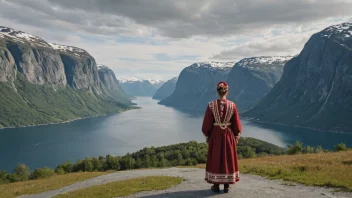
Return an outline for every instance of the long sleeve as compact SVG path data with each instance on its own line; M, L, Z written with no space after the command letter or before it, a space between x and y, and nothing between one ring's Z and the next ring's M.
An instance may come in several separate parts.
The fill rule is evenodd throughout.
M232 120L231 127L233 131L233 132L236 136L241 133L242 129L242 128L239 115L237 109L235 105L234 106L233 115Z
M213 114L209 106L208 106L205 113L202 126L202 130L203 134L207 137L209 137L213 127L214 119Z

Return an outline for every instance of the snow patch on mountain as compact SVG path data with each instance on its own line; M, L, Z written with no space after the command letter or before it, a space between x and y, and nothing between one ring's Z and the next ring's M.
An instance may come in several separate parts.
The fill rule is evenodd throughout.
M284 65L288 60L292 59L292 56L263 56L259 57L245 58L236 63L236 66L253 69L258 68L256 67L252 67L255 65L272 65L272 67L279 66L284 66Z
M143 80L135 77L121 77L120 79L119 77L119 82L122 83L130 83L139 82L143 82Z
M2 26L0 26L0 38L10 39L14 41L19 42L26 43L32 45L44 47L51 47L48 43L41 38L21 31L14 30L14 29Z
M151 84L156 85L166 83L162 80L148 79L148 80Z
M349 23L344 23L331 26L325 29L321 32L320 33L322 37L326 37L330 38L330 36L335 35L341 35L343 37L348 38L352 37L352 23L347 22Z
M71 46L62 45L54 43L49 43L53 48L61 52L68 53L66 54L74 55L78 57L89 55L86 51L82 49L77 47Z
M195 63L190 66L192 68L203 68L201 67L210 68L223 69L227 69L233 67L235 63L236 62L197 62L199 63Z
M101 64L97 64L97 66L98 70L103 69L108 69L110 68L106 66Z

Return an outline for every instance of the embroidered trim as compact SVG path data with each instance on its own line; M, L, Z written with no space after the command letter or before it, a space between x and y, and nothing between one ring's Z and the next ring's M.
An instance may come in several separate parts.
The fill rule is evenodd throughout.
M215 121L214 125L216 126L220 126L221 129L226 129L228 125L229 122L230 124L231 116L232 118L234 112L233 111L234 106L233 102L226 101L227 106L225 116L223 122L221 122L221 117L223 117L219 115L219 112L217 100L216 100L209 103L209 106L213 113ZM223 114L223 112L220 113Z
M239 181L240 177L240 175L239 171L235 172L236 173L225 174L221 174L213 173L206 171L205 175L205 179L210 182L234 182Z

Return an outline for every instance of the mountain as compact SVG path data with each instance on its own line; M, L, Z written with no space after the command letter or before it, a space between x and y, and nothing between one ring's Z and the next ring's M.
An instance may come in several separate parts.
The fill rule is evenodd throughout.
M44 40L36 36L31 35L24 32L1 26L0 32L0 127L13 127L54 123L63 122L86 117L102 115L113 113L130 108L131 103L122 92L112 95L112 90L105 87L99 76L97 67L94 58L82 49L74 47L48 43Z
M313 35L305 45L300 54L289 61L285 65L282 77L270 92L251 110L242 115L257 120L266 122L315 128L327 130L346 131L352 132L352 31L352 23L344 23L337 25L331 26Z
M267 94L281 78L283 72L284 64L293 57L287 56L281 57L259 57L245 58L236 63L230 72L227 79L227 83L229 84L229 94L228 98L236 103L236 105L240 111L249 108L253 104L257 102Z
M59 53L50 46L47 42L40 38L35 36L30 35L21 31L17 31L13 29L5 27L0 26L0 45L5 56L7 60L13 59L15 61L16 69L19 73L23 74L25 79L29 82L39 85L48 84L53 85L59 87L64 87L67 83L63 64L60 57ZM15 79L17 75L12 75L7 78ZM11 73L14 70L6 70ZM2 63L2 67L6 63ZM5 73L5 75L9 75L9 73Z
M119 80L120 83L125 92L130 96L153 96L157 89L150 81L146 80L142 80L134 77L129 77L131 78L123 78Z
M114 98L118 99L120 103L121 102L127 104L132 104L129 98L121 86L114 73L110 68L104 65L98 65L97 64L99 77L101 81L107 90L107 93Z
M177 84L175 90L170 96L163 100L158 103L161 104L174 107L181 109L195 111L199 110L204 111L208 102L217 98L216 85L219 81L225 81L227 78L227 76L234 64L233 62L201 62L199 63L195 63L188 67L182 70L178 78Z
M163 100L164 99L171 95L175 89L177 81L177 79L179 78L175 77L169 80L160 87L156 92L153 97L153 99Z
M159 89L165 82L162 80L157 80L149 79L151 80L147 80L157 89Z

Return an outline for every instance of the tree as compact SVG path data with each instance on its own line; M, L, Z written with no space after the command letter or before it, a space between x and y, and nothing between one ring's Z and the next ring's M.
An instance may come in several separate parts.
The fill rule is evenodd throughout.
M37 179L41 179L50 177L54 175L55 175L55 171L54 170L47 167L43 167L45 168L39 168L35 169L29 177L29 179L33 180Z
M30 171L28 167L24 164L18 164L11 175L9 176L12 183L13 182L22 181L26 181L28 180L30 175Z
M305 148L304 146L303 153L308 154L316 152L315 151L314 147L308 146L306 146Z
M158 159L156 155L153 155L151 158L151 166L153 167L157 167L158 165Z
M77 172L84 171L84 165L82 160L80 159L79 158L73 166L72 171L73 172Z
M143 166L145 168L149 168L151 166L151 162L150 157L149 155L145 155L143 159L142 167Z
M300 142L298 140L294 146L290 145L287 147L289 148L287 152L288 154L292 155L302 153L303 144Z
M8 179L8 173L6 171L2 170L1 172L0 170L0 184L5 184L10 182Z
M94 158L92 159L93 171L102 171L103 167L102 163L101 162L98 158Z
M347 151L348 150L345 144L341 143L340 143L336 145L335 144L334 151L338 152L339 151Z
M120 165L118 157L114 157L110 155L107 155L106 158L106 169L104 170L120 170Z
M315 151L313 152L318 153L323 153L324 151L321 145L318 145L315 149Z
M89 158L85 158L85 160L83 162L83 171L88 172L92 172L94 167L93 168L92 160Z
M64 163L57 166L57 168L55 170L56 173L58 174L71 173L73 170L73 166L72 162L68 161Z

